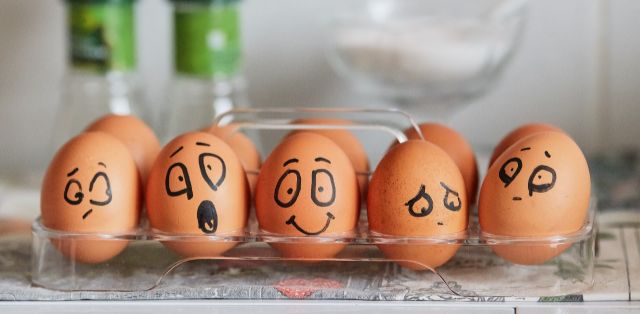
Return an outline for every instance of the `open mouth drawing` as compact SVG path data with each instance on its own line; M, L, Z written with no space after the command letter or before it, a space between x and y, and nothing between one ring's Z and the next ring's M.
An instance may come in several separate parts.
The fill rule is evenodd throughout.
M326 231L330 224L331 220L335 219L335 216L329 212L326 213L327 218L326 222L323 228L320 230L316 232L310 232L305 230L298 225L295 221L296 216L292 215L286 222L287 225L291 225L295 227L297 230L306 235L318 235Z

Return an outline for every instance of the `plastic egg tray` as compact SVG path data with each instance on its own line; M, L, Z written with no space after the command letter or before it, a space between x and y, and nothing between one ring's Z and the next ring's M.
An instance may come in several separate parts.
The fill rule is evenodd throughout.
M67 291L139 291L184 286L206 289L223 288L246 288L250 281L253 288L269 286L288 278L329 278L337 285L327 285L322 281L307 280L304 285L323 290L325 295L358 295L362 288L349 284L355 278L385 278L371 281L368 288L383 293L390 283L411 286L420 291L420 287L442 287L440 294L462 297L503 297L554 296L577 294L592 286L595 255L596 215L596 201L592 200L587 218L581 229L573 233L546 237L511 237L486 234L480 230L475 209L471 209L471 215L468 229L461 233L429 237L405 237L382 235L371 232L368 228L364 201L357 230L341 235L288 236L268 233L260 230L252 208L248 226L243 232L235 234L211 234L193 235L167 234L150 229L144 219L138 229L128 233L114 234L65 232L47 229L37 219L33 225L32 284L46 288ZM239 131L247 132L280 130L285 132L297 129L346 129L375 136L375 132L389 136L389 141L380 140L376 135L376 142L384 144L383 150L394 140L402 142L407 139L401 131L409 126L417 127L408 114L395 110L357 109L279 109L239 109L221 115L215 119L219 124L236 123ZM121 254L106 262L98 264L81 264L61 254L53 244L58 238L72 242L89 240L112 241L126 241L129 245ZM385 257L376 246L382 244L414 246L433 245L459 246L457 253L449 262L435 269L411 260L393 260ZM533 248L566 245L570 248L559 255L540 265L515 265L493 254L492 248L500 246ZM342 243L348 245L338 255L326 259L283 258L269 243L307 244L312 243ZM221 256L196 258L184 258L174 253L161 244L166 241L190 243L207 242L233 242L239 244ZM344 118L355 121L354 125L292 125L290 121L301 116ZM413 263L425 267L425 271L415 271L400 267L395 262ZM296 285L294 280L286 285L291 288Z

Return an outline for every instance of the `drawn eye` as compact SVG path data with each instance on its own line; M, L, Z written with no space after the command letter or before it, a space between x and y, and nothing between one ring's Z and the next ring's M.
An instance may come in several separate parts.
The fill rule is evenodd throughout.
M556 180L556 174L555 170L548 166L544 165L540 165L534 169L529 179L528 186L529 192L529 196L532 196L534 192L539 193L543 193L548 191L554 187Z
M409 213L414 217L424 217L428 215L432 212L433 208L433 203L432 199L429 194L426 193L424 185L421 185L419 192L410 200L404 205L409 207L408 208Z
M312 170L312 178L311 195L313 202L317 205L321 207L326 207L331 205L334 203L336 196L336 190L333 176L328 170L324 169Z
M277 183L276 187L274 191L274 199L280 207L287 208L293 205L296 201L300 192L301 186L301 178L300 173L296 170L288 169L279 179Z
M99 172L95 174L90 183L89 190L91 192L93 192L95 186L97 191L104 194L97 194L101 197L97 200L91 199L90 202L91 204L99 206L104 206L110 203L112 199L112 194L109 177L103 172Z
M455 191L448 187L445 183L441 182L440 181L441 186L445 189L446 192L443 200L445 208L446 208L452 211L457 211L461 209L461 200L459 196L459 193Z
M165 188L168 195L172 197L176 197L185 194L189 200L193 197L193 193L190 180L188 171L185 165L181 163L175 163L169 167L166 175L165 182Z
M506 161L503 165L499 173L499 177L506 187L515 179L521 170L522 166L522 162L519 158L515 157Z
M77 205L81 203L84 197L81 185L79 181L75 179L70 179L67 183L64 190L64 198L66 202L72 205Z
M217 191L218 187L223 183L226 176L226 165L223 159L217 155L212 153L202 153L199 157L199 165L202 177L207 183L212 190Z

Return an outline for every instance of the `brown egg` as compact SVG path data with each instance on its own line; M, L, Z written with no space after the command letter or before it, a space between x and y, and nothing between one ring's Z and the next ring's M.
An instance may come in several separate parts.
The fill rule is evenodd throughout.
M577 144L566 134L558 132L541 132L529 136L517 142L504 152L489 169L481 188L479 203L479 220L483 232L504 236L540 237L562 235L579 230L585 222L590 196L590 176L586 159ZM498 246L493 248L496 253L506 259L519 264L537 264L542 263L560 254L568 245L522 246Z
M378 165L370 181L367 200L367 210L370 232L386 235L420 237L452 235L466 230L468 223L468 210L464 180L456 164L446 152L434 144L421 140L409 140L390 149ZM454 256L459 246L454 244L438 245L424 245L408 244L406 245L378 245L387 258L397 261L404 267L415 269L435 268L445 263Z
M217 235L221 236L242 234L247 222L249 206L249 190L245 173L240 162L231 148L222 140L211 134L200 132L191 132L179 136L166 145L161 151L152 168L146 191L147 210L151 227L162 232L187 235ZM217 241L204 237L200 240L189 243L182 241L169 241L162 243L183 256L196 257L204 257L217 256L235 246L236 242Z
M295 236L329 236L345 234L354 231L357 223L359 208L359 199L356 175L346 154L330 139L314 133L304 132L288 136L277 146L263 164L258 180L255 199L256 207L256 215L261 229L271 233ZM296 257L313 258L332 257L344 248L344 244L275 244L271 244L286 257Z
M107 133L122 141L130 151L138 168L143 183L145 182L154 161L161 148L158 140L152 129L141 120L133 116L127 115L107 115L95 121L87 127L86 131L99 131Z
M513 130L504 137L498 144L495 148L490 159L489 168L497 158L506 150L512 145L521 139L530 135L541 132L549 131L564 132L564 131L554 126L548 124L536 123L532 123L523 125Z
M213 126L210 127L205 131L218 137L227 143L237 155L247 175L252 194L255 190L255 186L257 181L258 172L261 166L262 161L260 153L252 141L247 136L240 132L236 132L237 126L231 124L223 127Z
M456 131L444 125L436 123L422 123L419 126L425 140L429 141L442 149L451 157L458 167L464 179L467 197L471 204L475 203L475 198L478 186L478 171L476 159L472 147L462 135ZM414 128L407 128L405 133L409 139L421 139Z
M126 146L114 137L103 132L88 132L79 135L68 142L58 151L49 166L44 178L41 193L41 218L44 226L55 230L88 233L121 233L132 231L138 225L140 208L140 186L136 165ZM127 241L111 240L84 240L65 239L53 241L54 245L66 256L83 263L99 263L109 260L121 252L127 246Z
M366 150L359 140L350 131L337 129L335 130L330 130L320 129L318 130L303 130L306 132L313 132L325 136L333 141L346 153L358 175L357 176L359 188L363 197L366 193L368 182L368 174L370 170L370 167ZM338 125L348 125L354 123L350 121L341 119L317 118L310 118L306 119L299 119L292 122L295 124ZM303 131L295 131L290 134L298 133Z

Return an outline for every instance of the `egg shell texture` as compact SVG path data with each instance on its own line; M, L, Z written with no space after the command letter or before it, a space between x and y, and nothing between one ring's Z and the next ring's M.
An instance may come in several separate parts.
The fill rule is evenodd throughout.
M558 132L541 132L526 137L517 142L504 152L489 169L481 188L479 203L479 218L482 230L491 234L518 236L552 236L574 232L581 228L585 221L588 209L591 187L589 170L585 157L576 143L566 134Z
M159 141L151 128L138 118L128 115L107 115L95 121L87 127L86 132L99 131L107 133L122 141L130 151L138 168L142 181L145 182L155 159L161 148Z
M244 170L233 150L222 140L211 134L200 132L190 132L175 138L162 149L151 171L146 191L147 210L151 227L160 231L177 234L202 235L237 235L243 232L247 222L249 206L249 189ZM190 243L176 241L163 243L184 256L214 256L222 253L235 245L235 243L203 240Z
M371 230L383 234L407 236L420 236L439 235L459 232L467 229L468 219L468 209L464 182L461 173L456 165L446 152L434 144L424 140L410 140L392 148L384 157L377 167L371 179L368 192L367 207L369 226Z
M48 228L62 231L92 233L122 233L131 231L138 226L141 202L140 183L135 163L127 147L120 141L110 135L100 132L88 132L79 135L68 142L56 153L44 176L41 193L41 217L43 225ZM79 262L88 263L96 263L103 262L117 255L126 247L128 241L104 240L78 240L67 239L53 241L54 245L65 255Z
M467 196L472 205L474 203L478 185L478 170L475 155L472 147L466 139L459 133L453 129L441 124L435 123L421 123L419 127L423 135L424 139L436 145L445 151L451 157L458 167L464 179ZM421 139L415 128L408 128L405 133L409 139Z
M553 131L558 132L564 132L559 128L549 124L537 123L530 123L518 127L507 134L498 144L495 148L490 159L489 168L499 156L512 145L523 138L536 133L541 132Z

